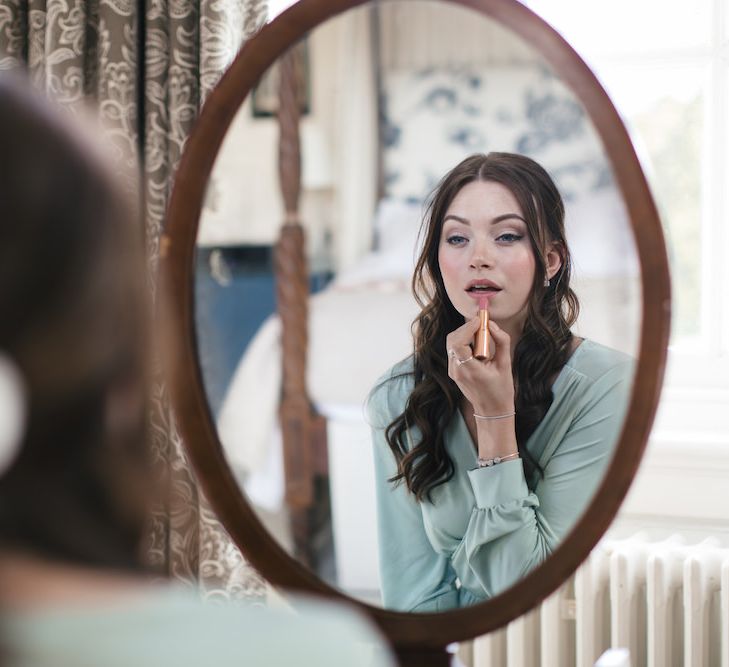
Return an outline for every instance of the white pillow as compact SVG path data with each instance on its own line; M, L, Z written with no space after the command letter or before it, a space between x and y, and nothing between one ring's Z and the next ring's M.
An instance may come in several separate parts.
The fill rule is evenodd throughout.
M615 188L605 188L597 192L587 192L571 201L566 202L566 237L573 259L575 278L635 277L639 275L639 262L624 202Z
M422 204L388 198L381 201L378 206L374 223L376 235L376 250L368 254L352 267L339 274L336 279L335 287L348 288L365 285L382 289L405 289L409 286L419 251L419 234L423 212Z
M424 211L424 205L419 202L412 202L391 198L385 198L379 202L375 216L374 226L376 237L376 250L386 252L395 248L404 248L410 251L414 248L422 222Z

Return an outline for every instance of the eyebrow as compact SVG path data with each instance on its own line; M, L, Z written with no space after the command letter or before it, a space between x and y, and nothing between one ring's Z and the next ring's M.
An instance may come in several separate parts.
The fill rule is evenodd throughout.
M527 224L525 219L519 215L515 213L506 213L493 218L490 224L496 224L503 221L510 219L516 219L521 221ZM447 214L443 220L444 224L448 219L453 219L460 223L471 226L470 220L454 214Z

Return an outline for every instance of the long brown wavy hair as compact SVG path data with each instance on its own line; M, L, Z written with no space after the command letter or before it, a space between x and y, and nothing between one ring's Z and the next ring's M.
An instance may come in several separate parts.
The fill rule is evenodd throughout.
M0 351L14 361L23 376L27 401L26 429L17 460L0 478L0 552L15 552L82 566L144 572L149 569L141 550L147 522L147 503L155 490L146 426L149 319L142 226L135 203L121 189L91 136L30 89L28 81L3 73L0 84Z
M563 201L551 177L537 162L522 155L505 153L471 155L445 175L428 199L421 230L424 241L413 275L412 289L421 311L413 324L414 346L414 386L403 411L386 429L386 439L398 463L398 473L390 481L395 483L403 481L419 501L431 500L432 489L454 477L455 468L444 446L444 433L460 404L462 396L458 386L448 375L445 336L463 324L463 317L454 307L448 298L438 262L438 254L445 214L458 192L466 185L475 181L496 182L508 188L519 204L524 215L536 265L524 329L515 349L512 367L515 387L516 437L527 480L532 483L542 471L525 444L550 407L553 397L551 382L567 361L572 340L570 328L577 318L580 303L570 286L571 260L565 237ZM554 243L561 256L561 266L547 287L545 253L549 243ZM422 436L413 448L407 448L406 433L411 426L416 426Z

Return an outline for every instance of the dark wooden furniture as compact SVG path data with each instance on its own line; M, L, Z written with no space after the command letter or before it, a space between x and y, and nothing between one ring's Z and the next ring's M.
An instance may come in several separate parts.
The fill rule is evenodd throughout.
M284 205L285 219L275 251L275 272L277 288L277 305L282 327L282 390L279 411L282 434L284 458L285 500L290 513L294 552L301 562L312 566L314 557L309 548L315 503L315 477L325 471L317 469L316 462L326 467L326 460L320 461L326 452L325 438L314 439L314 434L324 434L322 418L315 413L306 386L306 376L309 280L305 251L304 231L299 218L299 202L301 186L301 158L299 128L300 112L297 93L303 83L297 80L297 50L289 49L280 60L279 122L279 177Z
M406 614L364 605L353 600L380 626L397 651L403 665L447 665L446 644L484 634L516 618L554 591L589 553L612 521L639 465L657 405L665 365L670 315L668 261L657 211L627 132L610 100L585 63L556 32L516 0L452 0L490 16L531 44L550 64L582 102L604 144L631 221L642 271L642 325L637 372L628 413L611 465L589 508L552 556L505 593L481 605L439 614ZM267 532L248 503L227 466L205 398L198 362L193 314L192 276L195 241L204 192L217 153L234 115L262 73L308 31L335 14L361 4L361 0L302 0L261 30L243 49L208 99L182 157L170 203L161 264L163 284L174 352L169 377L179 428L198 477L226 529L251 562L275 585L341 599L348 599L316 578L307 568L289 556ZM316 422L306 391L302 350L306 344L306 271L297 206L299 175L297 161L282 160L282 170L293 169L283 177L287 216L278 249L279 269L287 274L279 289L280 312L284 322L284 398L282 405L283 430L287 441L286 465L296 479L298 466L312 466L310 442ZM306 505L310 492L304 481L291 487L290 501ZM295 137L282 142L282 151L298 151ZM296 118L281 116L282 132L286 123L295 126Z

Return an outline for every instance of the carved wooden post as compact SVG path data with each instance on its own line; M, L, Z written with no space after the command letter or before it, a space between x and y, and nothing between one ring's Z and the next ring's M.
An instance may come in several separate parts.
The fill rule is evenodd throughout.
M301 179L299 125L300 116L298 94L301 83L297 80L297 51L291 48L280 60L280 80L278 117L280 133L279 148L279 175L285 209L285 218L275 253L275 268L278 311L281 319L283 368L280 419L282 431L287 505L290 511L296 556L311 565L311 555L309 547L309 511L314 499L312 453L310 445L312 418L306 383L306 352L308 348L308 307L309 283L305 249L305 236L298 212Z

